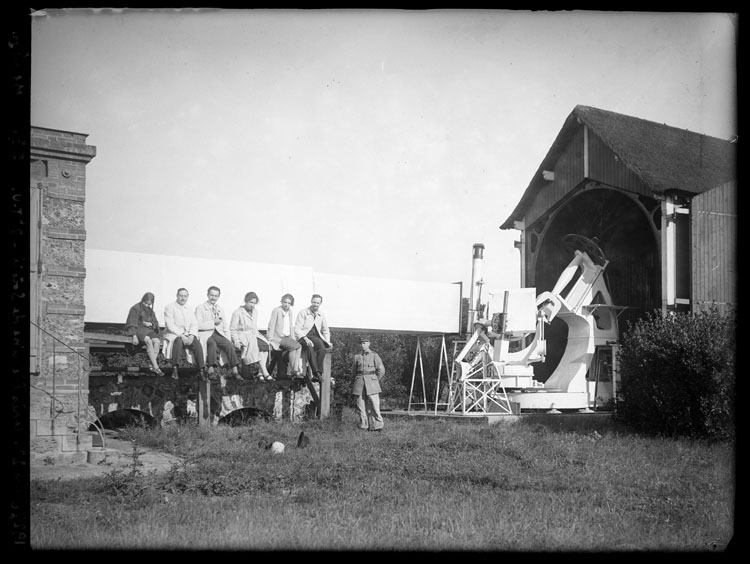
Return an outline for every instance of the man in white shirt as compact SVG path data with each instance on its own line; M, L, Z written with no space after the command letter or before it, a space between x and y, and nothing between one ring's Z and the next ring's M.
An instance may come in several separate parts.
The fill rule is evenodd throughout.
M238 370L239 360L236 354L235 348L231 340L229 329L229 321L225 314L223 309L217 302L221 293L220 289L216 286L210 286L207 291L207 301L194 308L198 326L198 335L204 351L208 372L209 379L215 379L215 369L218 364L219 354L224 354L235 378L243 381Z
M199 368L201 380L206 381L205 365L203 352L198 335L198 324L193 309L187 306L189 295L188 289L180 288L177 292L176 301L167 305L164 310L166 347L164 353L165 357L171 358L173 368L172 375L174 379L178 378L177 366L184 350L189 361L188 352L192 353Z
M332 348L329 326L325 314L319 310L323 299L320 294L312 294L311 305L300 312L296 319L294 331L295 337L302 346L303 354L307 355L307 359L313 372L313 380L319 380L323 370L327 349Z

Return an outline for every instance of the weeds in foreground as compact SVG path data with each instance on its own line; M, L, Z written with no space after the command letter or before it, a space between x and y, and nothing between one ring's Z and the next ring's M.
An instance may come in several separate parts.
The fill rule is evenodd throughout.
M183 463L160 475L144 474L137 463L139 455L136 446L128 472L112 473L103 481L87 480L88 487L57 483L54 492L42 485L32 486L33 546L49 548L325 549L478 550L723 550L733 533L733 462L731 445L637 437L612 424L567 426L543 421L493 426L436 421L390 420L383 434L359 432L346 420L305 423L310 442L306 448L294 448L300 427L285 423L261 422L251 427L202 429L186 427L134 431L131 437L139 442L146 440L184 458ZM285 442L287 450L279 456L257 446L262 438Z
M139 459L143 452L139 450L137 443L132 441L131 461L126 466L126 470L120 469L114 469L105 475L105 492L114 502L131 508L142 507L149 503L148 492L153 491L153 485L146 480L147 476L142 472L143 462Z

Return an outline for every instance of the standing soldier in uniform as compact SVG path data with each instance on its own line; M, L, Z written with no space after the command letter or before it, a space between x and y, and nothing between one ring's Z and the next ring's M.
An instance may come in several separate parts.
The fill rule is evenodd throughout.
M356 398L356 408L360 418L359 429L380 432L384 425L380 409L379 393L381 392L380 381L386 373L383 363L378 354L370 350L370 338L364 335L360 340L362 352L354 356L352 369L353 381L352 393Z

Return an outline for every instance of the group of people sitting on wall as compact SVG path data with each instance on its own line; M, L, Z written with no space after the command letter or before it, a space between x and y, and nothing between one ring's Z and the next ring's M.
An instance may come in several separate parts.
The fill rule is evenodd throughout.
M178 379L178 364L184 353L187 360L196 364L202 381L216 380L219 361L225 360L236 380L246 380L242 373L249 377L251 365L258 365L257 378L262 381L272 381L274 367L278 377L302 379L301 358L305 359L311 368L314 382L322 374L326 352L332 346L328 322L320 307L323 297L313 293L310 305L298 313L295 319L293 312L294 297L288 293L281 296L280 305L272 310L265 336L258 329L258 295L250 290L244 297L244 304L236 309L229 319L218 302L221 292L217 286L210 286L207 291L207 300L194 308L188 305L189 293L185 288L178 289L175 301L165 306L163 332L154 310L155 295L150 292L145 293L139 302L131 307L125 325L126 335L131 336L133 345L144 345L151 364L150 371L158 376L165 376L157 362L160 349L165 359L171 360L172 378Z
M258 364L258 380L272 382L274 367L278 377L302 379L302 359L306 360L313 374L312 381L320 380L327 351L332 345L328 320L320 309L323 299L319 294L312 294L310 305L293 316L294 296L288 293L281 296L280 305L272 310L265 336L258 331L258 295L251 291L244 296L244 304L234 311L228 321L223 308L217 303L222 292L215 285L207 289L207 300L194 308L188 306L189 292L184 288L177 289L176 300L165 307L163 332L154 310L154 293L146 292L139 302L130 308L125 327L126 334L131 336L133 346L144 345L151 364L151 372L158 376L164 376L157 361L160 350L165 358L171 360L172 378L178 379L178 365L183 354L198 366L201 380L206 382L217 378L217 368L223 354L235 379L246 380L240 372L250 373L249 366ZM370 337L360 336L361 353L354 355L352 366L352 393L355 397L360 430L382 431L384 423L379 407L380 381L385 376L385 368L378 354L370 349Z

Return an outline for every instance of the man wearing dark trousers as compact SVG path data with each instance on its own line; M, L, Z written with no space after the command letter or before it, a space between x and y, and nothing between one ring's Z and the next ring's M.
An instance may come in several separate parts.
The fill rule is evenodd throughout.
M164 310L165 328L164 336L167 343L164 353L165 357L171 358L173 368L172 377L178 379L177 366L185 348L191 351L200 370L200 376L202 380L206 379L203 351L198 336L198 325L193 308L186 305L190 294L186 288L180 288L177 292L176 301L167 305Z
M380 408L380 402L379 395L381 391L380 382L385 374L385 366L377 353L370 350L370 339L366 336L360 337L361 353L355 355L353 360L352 369L353 384L352 393L356 401L356 410L359 417L359 429L380 432L384 428L384 423Z
M313 372L313 380L319 380L323 370L327 350L332 348L329 326L326 316L320 309L323 298L318 294L313 294L310 306L299 312L296 319L294 331L295 337L302 346L303 351Z
M218 364L219 356L222 352L225 357L235 379L243 380L238 371L239 361L233 344L230 339L229 326L229 321L222 308L217 302L221 293L220 289L216 286L210 286L207 291L207 301L197 306L195 310L195 314L198 324L198 336L202 346L208 370L209 379L216 379L215 369Z

